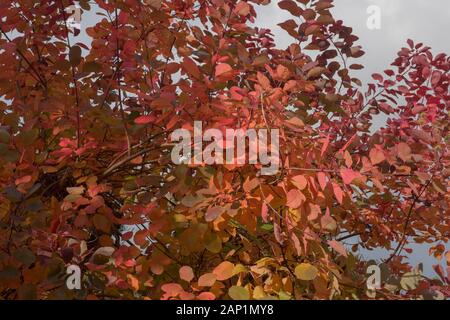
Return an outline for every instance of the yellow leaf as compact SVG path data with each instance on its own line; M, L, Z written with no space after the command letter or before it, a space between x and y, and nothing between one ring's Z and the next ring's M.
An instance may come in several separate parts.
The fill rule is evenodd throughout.
M137 278L130 274L127 275L127 276L129 284L130 284L134 291L138 291L139 289L139 282Z
M308 263L300 263L295 269L295 274L297 278L301 280L310 281L315 279L318 273L318 269L314 266Z

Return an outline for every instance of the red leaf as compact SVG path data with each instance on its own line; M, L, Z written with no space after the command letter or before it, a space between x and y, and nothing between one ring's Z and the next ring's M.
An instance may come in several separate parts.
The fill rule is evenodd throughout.
M214 294L210 292L204 292L200 293L197 297L198 300L215 300L216 298Z
M440 71L435 70L432 74L431 83L433 87L437 85L440 81L442 76L442 73Z
M264 222L267 223L269 221L269 217L268 213L269 209L267 204L264 201L263 205L262 203L261 216Z
M243 184L243 188L246 193L249 193L257 187L258 187L260 183L258 179L259 178L255 178L251 180L247 177L247 179Z
M332 181L333 190L336 198L341 205L343 202L343 194L344 194L342 189L341 188L337 183L333 182Z
M153 123L156 119L156 117L152 115L143 115L138 117L134 120L136 124L142 125L150 123Z
M326 174L323 172L319 172L317 175L317 176L319 183L320 186L323 191L325 190L327 182L326 178Z
M194 61L188 57L185 57L183 60L182 68L186 70L187 74L188 73L194 77L195 78L200 79L201 77L201 73L198 67Z
M279 7L282 9L289 11L292 15L296 16L300 16L302 14L303 10L299 7L297 5L294 1L290 0L283 0L278 3Z
M327 149L330 142L330 135L328 135L322 147L321 152L321 153L322 158Z
M384 79L382 75L377 73L374 73L372 76L373 79L379 82L383 82Z
M347 185L352 183L354 179L361 178L362 176L361 174L352 170L352 169L343 168L340 170L341 176L342 178L344 183L347 184Z
M271 88L270 82L268 78L260 72L257 73L257 78L258 82L264 90L270 90Z
M229 64L225 63L221 63L217 65L215 71L215 76L218 77L225 75L226 75L232 71L233 70L231 66Z
M27 176L22 177L15 180L15 184L18 185L27 183L31 181L32 180L32 176L31 175L27 175Z
M216 275L217 280L222 281L226 280L232 277L233 276L234 264L230 262L226 261L225 261L221 263L213 270L213 274Z
M328 243L330 246L332 248L341 255L345 257L349 256L348 255L347 251L343 244L335 240L332 240L328 241Z

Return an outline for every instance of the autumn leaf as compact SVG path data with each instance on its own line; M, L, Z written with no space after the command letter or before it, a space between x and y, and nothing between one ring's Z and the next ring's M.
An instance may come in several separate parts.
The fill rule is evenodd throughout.
M264 90L270 90L271 88L270 80L262 73L260 72L257 73L257 78L258 82Z
M256 178L251 179L251 181L249 178L244 182L243 187L244 191L247 193L248 193L252 192L255 188L259 186L259 180Z
M343 197L344 193L342 189L336 182L332 182L333 191L336 198L341 205L343 202Z
M324 68L320 67L315 67L308 71L307 75L306 75L308 79L311 78L316 78L323 74L326 70Z
M359 179L363 176L360 173L356 172L351 169L346 168L342 168L340 171L340 173L344 183L348 185L352 183L355 179Z
M215 71L215 76L218 77L231 73L233 69L232 69L230 65L226 63L221 63L217 65Z
M195 78L198 79L200 79L201 75L201 73L198 67L194 61L188 57L185 57L182 64L183 68L191 75ZM217 77L217 73L216 71L216 75Z
M345 257L347 257L348 256L347 251L342 243L339 242L335 240L329 240L328 243L332 249L333 249L341 255Z
M27 183L31 181L32 180L32 176L28 175L26 176L24 176L15 180L15 184L18 185Z
M152 115L144 115L142 116L138 116L134 121L136 124L143 125L150 123L152 123L157 119Z
M201 275L198 280L198 285L201 286L209 287L213 285L215 282L217 278L217 276L213 273L207 273L202 275Z
M298 265L297 265L295 269L295 274L298 279L306 281L310 281L315 279L318 273L318 269L314 266L308 263L302 263Z
M234 300L249 300L250 296L248 291L245 287L239 286L233 286L229 288L228 295Z
M210 292L204 292L200 293L197 297L198 300L215 300L216 298L214 294Z
M162 290L167 293L173 296L183 292L183 290L182 286L176 283L170 283L166 284L163 284L161 287Z
M327 182L326 175L324 172L320 172L316 174L318 175L317 176L319 183L319 184L322 190L325 190Z
M337 224L336 220L331 217L329 209L327 208L325 215L321 217L321 224L324 229L330 232L336 230L337 226Z
M209 222L212 221L213 221L219 217L224 211L225 210L221 207L213 207L208 209L205 215L205 220Z
M372 148L370 152L370 160L373 165L376 165L384 161L385 159L385 157L383 151L378 148Z
M184 266L179 269L180 280L181 279L185 281L189 282L194 278L194 274L193 269L189 266Z
M75 67L79 65L81 61L81 56L82 52L80 47L75 45L70 48L69 55L69 60L71 64L71 65Z
M301 206L301 205L306 199L303 193L297 189L291 189L287 194L287 201L286 205L291 208L294 209L295 209Z
M221 263L213 270L213 274L215 274L217 279L217 280L222 281L226 280L230 278L234 275L233 273L235 265L230 262L226 261L225 261Z
M448 195L449 54L435 52L426 44L409 40L397 43L399 51L385 69L376 70L367 86L358 78L368 67L360 58L365 52L355 31L332 15L341 2L329 0L175 1L94 1L80 0L83 37L77 37L67 20L78 17L53 1L5 1L1 4L0 71L0 291L2 299L134 299L139 300L306 299L384 299L449 298L448 273L442 263L450 265L447 241L449 199ZM371 263L364 253L382 249L387 251L383 271L396 281L387 284L373 296L360 276ZM431 242L430 255L443 262L433 268L439 280L421 276L408 258L421 252L415 248ZM69 278L68 268L80 267L82 290L72 290L63 283ZM259 22L282 17L277 29ZM245 136L232 137L239 129Z
M399 158L406 162L407 160L408 162L411 158L411 148L405 143L402 142L397 145L397 154Z
M243 1L239 1L239 2L236 6L234 10L238 15L243 16L247 16L250 12L250 7L247 3Z
M292 178L292 182L299 190L303 190L305 189L307 185L307 181L305 177L303 175L299 175Z

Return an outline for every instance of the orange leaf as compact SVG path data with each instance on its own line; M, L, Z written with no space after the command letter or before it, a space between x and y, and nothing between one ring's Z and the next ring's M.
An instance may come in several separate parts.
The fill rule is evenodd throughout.
M293 184L300 190L304 190L305 189L307 185L307 181L305 177L303 175L299 175L297 176L296 176L291 179Z
M215 76L218 77L222 76L226 74L227 74L232 71L232 67L229 64L225 63L221 63L217 65L215 71Z
M233 275L234 264L230 263L232 262L225 261L221 263L213 270L213 274L215 274L217 279L217 280L221 281L226 280L232 277Z
M264 90L270 90L272 88L270 84L270 80L264 75L260 72L257 73L257 78L258 82Z
M250 6L244 1L240 1L236 6L234 10L235 13L241 16L247 16L250 12Z
M291 208L294 209L296 209L300 207L301 205L306 199L302 192L297 189L293 189L289 191L287 195L287 201L286 205Z
M337 183L333 182L332 181L333 190L336 198L341 205L343 202L343 191L339 185Z
M165 292L171 295L176 295L184 291L181 285L180 285L176 283L169 283L161 286L161 289Z
M27 183L31 181L32 180L32 176L31 175L27 175L27 176L22 177L15 180L15 184L18 185Z
M319 172L317 175L317 176L319 183L320 186L323 191L325 190L327 182L326 175L324 172Z
M155 121L156 119L156 117L152 115L142 115L144 116L140 116L134 119L135 123L141 125L151 123Z
M385 157L383 151L377 148L372 148L369 155L372 165L375 165L380 163L384 161L385 159Z
M127 274L127 278L129 283L131 287L134 291L138 291L139 289L139 280L134 276L130 274Z
M402 142L397 145L397 153L399 158L406 162L407 161L411 159L411 148L407 144Z
M289 69L282 65L278 65L277 68L276 72L279 79L284 80L284 81L288 79L290 75L290 73Z
M249 193L259 185L259 180L256 178L255 178L251 180L247 177L247 180L244 182L243 187L244 191L247 193Z
M188 266L184 266L179 269L180 280L181 279L185 281L190 282L194 277L194 273L191 267Z
M209 287L213 285L214 285L215 282L217 277L216 276L215 274L211 273L206 273L199 277L198 284L200 286L205 286Z
M204 292L200 293L197 297L198 300L215 300L216 298L214 294L210 292Z

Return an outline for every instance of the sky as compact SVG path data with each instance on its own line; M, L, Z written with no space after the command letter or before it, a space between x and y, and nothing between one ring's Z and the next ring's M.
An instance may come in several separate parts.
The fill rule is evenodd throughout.
M334 0L335 7L332 11L336 20L343 20L344 24L354 29L354 34L360 38L358 43L366 53L363 57L358 59L358 63L364 65L365 69L353 73L365 84L371 81L371 74L387 69L401 47L405 46L408 38L413 39L416 43L421 42L430 47L435 55L442 52L450 54L450 0ZM289 35L276 24L292 18L288 12L280 9L277 4L278 0L272 0L271 5L257 7L258 18L255 25L271 29L274 35L277 45L282 48L286 48L293 40ZM429 276L434 274L431 267L437 261L428 257L428 246L414 246L414 251L408 259L414 264L424 263L424 273ZM370 15L367 11L368 7L374 5L379 7L381 16L381 21L380 29L370 30L367 26L367 21ZM377 250L373 252L361 252L365 257L382 259L389 256L389 252ZM92 25L95 18L93 11L84 15L82 19L82 27ZM385 122L386 118L377 118L375 128L381 127ZM84 31L74 40L83 42L87 39Z

